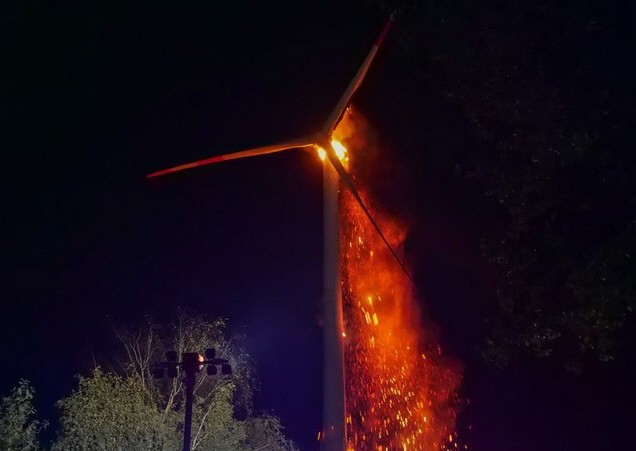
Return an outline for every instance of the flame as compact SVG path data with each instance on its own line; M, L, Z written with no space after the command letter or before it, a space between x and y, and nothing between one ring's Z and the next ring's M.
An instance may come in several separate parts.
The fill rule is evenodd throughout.
M344 314L347 337L345 343L346 397L348 450L431 450L456 449L456 442L451 444L455 435L457 396L456 392L461 378L458 370L442 358L441 350L432 333L427 334L420 320L421 314L412 295L412 284L388 250L351 194L346 190L341 190L341 259L342 265ZM399 248L407 233L395 220L372 208L372 213L394 248ZM370 206L369 195L362 189L361 194L366 205Z
M348 152L344 145L339 141L335 139L332 139L331 142L332 147L338 158L343 164L346 164L349 160L348 156ZM321 146L316 146L317 152L321 160L325 160L327 156L326 152Z

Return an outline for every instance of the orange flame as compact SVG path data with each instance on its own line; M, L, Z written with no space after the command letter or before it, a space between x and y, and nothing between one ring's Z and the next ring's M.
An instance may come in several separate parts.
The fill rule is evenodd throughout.
M339 160L345 165L348 161L348 152L344 145L339 141L335 139L331 139L331 144ZM319 156L321 160L325 160L327 155L325 150L321 147L317 146L317 151Z
M455 449L454 442L457 399L456 391L461 379L459 371L450 364L443 361L440 348L430 332L426 338L420 319L421 314L412 295L412 284L383 243L351 194L344 189L341 193L341 252L345 327L347 334L345 345L347 428L349 441L348 448L360 450L430 450ZM394 248L399 248L406 235L405 230L396 221L372 209L372 213ZM369 196L363 191L361 195L369 207Z

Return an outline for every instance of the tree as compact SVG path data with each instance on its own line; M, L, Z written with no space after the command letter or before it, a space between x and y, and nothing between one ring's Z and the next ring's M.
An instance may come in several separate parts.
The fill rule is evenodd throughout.
M33 405L34 390L27 380L20 380L16 387L14 387L8 396L2 398L0 402L0 449L8 451L34 451L40 449L37 438L38 434L46 425L35 418L36 411Z
M151 372L154 362L164 361L166 350L176 350L178 354L215 348L218 354L229 359L233 369L232 377L202 375L197 379L193 412L192 445L193 450L295 450L293 443L285 438L277 418L267 415L258 415L253 411L252 400L254 380L248 356L235 340L226 339L224 333L225 323L221 320L210 321L204 318L179 314L178 321L166 327L161 327L149 319L143 327L137 329L125 328L117 330L116 335L123 349L122 357L110 372L97 367L89 377L80 377L78 389L68 397L59 402L61 413L61 432L53 449L66 450L97 449L112 450L175 450L180 448L182 439L184 397L185 399L183 375L173 379L153 379Z
M247 419L246 424L246 434L251 447L254 451L263 450L289 450L291 445L282 432L283 428L278 417L268 414L263 414L258 416L253 416Z
M150 450L177 449L179 442L174 425L178 422L178 412L169 412L165 414L156 409L140 378L135 376L125 377L96 368L90 377L79 377L79 386L70 396L57 403L62 412L61 419L61 435L53 446L53 450L84 450L88 449L121 451L146 449Z
M541 357L556 353L567 362L589 355L606 362L615 356L617 338L636 308L636 161L632 150L635 94L632 81L636 73L623 63L633 55L635 45L621 34L631 14L626 4L608 8L604 2L501 1L393 1L376 2L387 9L407 10L398 23L400 39L412 57L413 65L463 113L478 145L460 164L460 172L479 184L500 207L504 221L499 234L483 240L483 255L499 273L497 292L498 303L490 318L491 332L483 352L490 359L503 363L524 348Z

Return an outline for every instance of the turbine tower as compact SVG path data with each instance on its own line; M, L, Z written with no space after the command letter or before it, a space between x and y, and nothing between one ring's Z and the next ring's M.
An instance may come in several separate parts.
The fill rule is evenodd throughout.
M351 98L362 82L376 54L386 35L393 20L391 16L346 90L320 130L312 135L272 145L260 147L208 158L151 173L146 176L151 178L196 167L229 160L261 155L290 149L309 148L322 150L326 156L323 168L324 204L324 277L323 307L324 317L323 342L323 429L321 435L321 451L344 451L346 446L344 362L342 293L339 251L339 207L338 194L341 181L349 189L382 239L402 268L406 269L371 215L339 158L332 139L332 133L342 118L351 102Z

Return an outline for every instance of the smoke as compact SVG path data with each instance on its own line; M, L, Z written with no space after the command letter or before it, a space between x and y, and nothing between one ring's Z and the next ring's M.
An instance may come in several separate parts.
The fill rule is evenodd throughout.
M334 133L334 137L343 143L348 150L352 163L350 167L352 175L359 185L363 184L373 205L378 210L391 217L393 222L397 220L405 229L409 229L414 220L409 212L413 211L411 198L407 195L408 189L409 171L402 161L396 159L390 149L390 145L373 126L369 120L357 109L350 106Z

